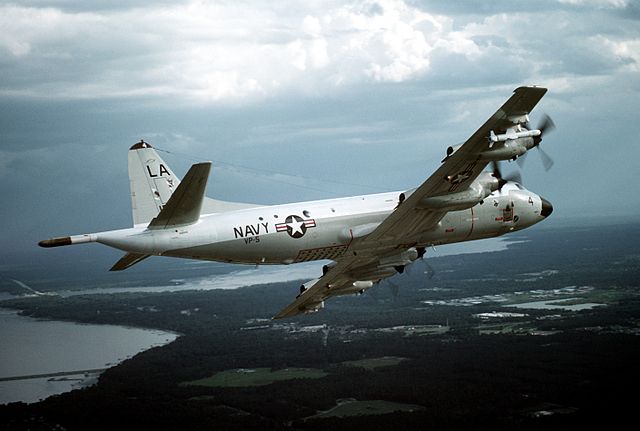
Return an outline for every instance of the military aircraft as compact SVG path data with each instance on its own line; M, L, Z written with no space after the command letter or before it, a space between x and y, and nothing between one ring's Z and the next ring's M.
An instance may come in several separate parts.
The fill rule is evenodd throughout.
M423 257L427 247L498 236L536 224L550 215L553 208L547 200L528 190L512 178L503 178L498 167L498 161L517 159L540 145L543 134L554 125L548 116L538 129L530 128L528 115L546 92L545 87L518 87L509 99L464 144L446 149L446 156L437 170L417 188L394 192L269 206L221 201L204 197L212 162L195 163L181 181L148 143L141 141L129 148L128 159L133 220L133 228L42 240L39 246L50 247L96 242L127 252L110 270L124 270L152 255L251 264L288 264L318 260L330 260L319 277L302 285L298 297L274 317L280 318L318 311L329 297L362 293L384 279L403 272L406 266ZM490 163L493 171L483 171Z

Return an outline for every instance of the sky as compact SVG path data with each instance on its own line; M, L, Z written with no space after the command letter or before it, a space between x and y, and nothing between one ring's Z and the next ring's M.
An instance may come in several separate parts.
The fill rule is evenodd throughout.
M142 138L163 151L161 155L177 174L183 175L192 163L209 159L214 163L207 194L220 199L270 204L407 189L419 185L438 167L447 147L465 141L520 85L540 85L550 89L531 116L534 126L546 112L558 126L541 145L556 163L547 173L537 154L530 154L521 172L525 186L553 202L555 212L546 223L593 215L637 217L640 205L635 186L639 178L638 113L640 109L640 2L631 0L439 1L382 0L344 1L130 1L29 0L17 2L0 1L0 180L2 184L0 258L6 262L59 258L61 251L41 250L35 244L45 238L128 227L132 225L127 174L127 149ZM503 171L520 170L515 163L504 163Z

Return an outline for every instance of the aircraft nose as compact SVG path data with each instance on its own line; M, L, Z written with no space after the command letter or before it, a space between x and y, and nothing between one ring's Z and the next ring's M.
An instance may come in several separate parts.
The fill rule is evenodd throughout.
M547 200L546 199L541 197L542 206L541 215L546 218L547 217L553 212L553 207L551 203Z

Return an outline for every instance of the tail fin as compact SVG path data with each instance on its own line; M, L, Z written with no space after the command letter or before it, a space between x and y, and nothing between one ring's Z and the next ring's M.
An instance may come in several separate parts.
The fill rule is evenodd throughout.
M173 192L180 185L180 180L150 145L142 140L140 142L132 146L128 154L128 166L133 217L133 225L147 224L158 215L163 206L168 202Z
M128 162L133 218L134 225L146 225L156 218L162 209L169 201L173 193L180 184L180 180L151 145L142 140L130 148ZM202 203L202 213L209 213L224 212L253 207L257 205L221 201L207 198Z
M149 223L148 228L153 229L161 229L176 226L192 224L197 222L200 218L202 205L204 200L204 195L211 166L211 162L203 162L205 163L194 164L185 176L184 181L180 184L167 203L156 217Z

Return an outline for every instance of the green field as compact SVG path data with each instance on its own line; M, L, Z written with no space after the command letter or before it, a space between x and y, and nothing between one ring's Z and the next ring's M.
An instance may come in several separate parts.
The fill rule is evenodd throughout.
M333 417L361 416L368 415L378 415L396 412L410 412L422 410L425 408L417 405L399 403L380 400L370 400L364 401L351 400L347 401L339 402L337 406L327 411L321 412L306 419L313 419Z
M342 362L342 365L358 367L364 368L370 370L381 367L392 366L397 365L405 359L405 358L389 356L384 356L386 357L372 358L352 361L348 361Z
M270 384L277 381L297 379L316 379L324 377L329 374L319 369L301 368L291 368L276 370L275 371L268 368L257 368L253 369L233 369L217 373L210 377L182 383L182 385L193 386L220 387L240 387L261 386Z

